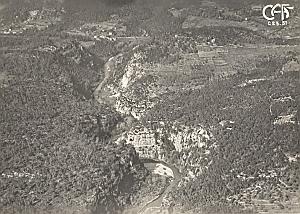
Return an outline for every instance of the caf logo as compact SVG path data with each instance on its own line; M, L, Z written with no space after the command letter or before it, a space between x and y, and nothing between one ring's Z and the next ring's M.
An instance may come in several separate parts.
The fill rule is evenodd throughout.
M281 20L282 21L284 21L290 17L290 10L292 10L295 8L287 4L277 4L273 5L266 5L263 9L262 13L264 18L269 21L274 21L275 17L276 14L280 14Z

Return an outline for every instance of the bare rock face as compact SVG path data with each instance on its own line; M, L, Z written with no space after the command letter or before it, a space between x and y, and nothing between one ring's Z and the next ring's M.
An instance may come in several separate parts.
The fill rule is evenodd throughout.
M211 139L212 137L209 132L200 126L198 127L190 127L186 126L176 127L171 127L174 128L170 134L169 140L174 144L176 151L182 152L185 149L192 147L196 147L200 148L205 147L207 141Z
M299 61L300 57L299 56L296 60L292 61L291 61L287 63L283 66L282 73L295 72L299 72L300 70L299 68L300 64L299 66Z
M142 72L142 65L140 62L140 61L143 57L141 53L134 53L133 57L132 57L125 68L125 72L121 80L121 87L123 88L127 88L129 85L131 83L136 79L140 77Z
M193 174L199 173L199 168L203 167L201 160L210 155L212 149L216 147L214 143L214 138L209 131L200 125L195 127L190 127L174 123L172 124L165 124L162 122L157 124L153 124L149 127L143 126L144 125L137 126L125 133L116 141L118 142L123 141L134 146L140 157L145 158L149 158L167 161L175 162L180 166L184 167L188 165L190 166ZM178 156L173 157L174 153ZM194 172L197 168L198 172Z
M125 54L118 54L107 61L104 66L104 78L99 84L94 93L94 94L99 103L106 103L114 106L116 110L124 115L129 115L139 120L148 109L152 108L156 103L152 100L157 96L152 92L151 88L154 82L154 78L150 75L149 75L144 71L143 64L144 57L143 53L137 51L137 52ZM126 61L125 58L129 58Z

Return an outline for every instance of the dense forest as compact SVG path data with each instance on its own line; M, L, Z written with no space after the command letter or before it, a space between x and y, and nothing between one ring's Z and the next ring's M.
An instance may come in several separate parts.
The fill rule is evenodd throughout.
M185 150L173 156L168 156L171 163L182 164L189 160L195 161L201 165L203 170L200 176L185 185L174 193L175 200L185 205L188 210L197 207L205 207L220 203L226 205L243 201L250 204L252 199L264 199L281 203L290 199L299 189L299 162L290 161L289 157L295 157L299 152L299 132L297 106L298 93L296 87L298 80L294 78L294 72L280 73L283 65L289 61L294 61L292 53L281 58L269 56L268 60L274 59L274 63L267 64L258 62L257 74L254 70L251 74L240 74L232 78L207 85L203 89L171 93L149 112L144 120L163 121L167 122L178 121L188 126L193 126L201 124L211 131L214 137L212 141L217 145L203 161L202 149L198 151L193 148ZM281 115L293 115L292 120L280 124L276 122ZM248 84L241 84L251 79L263 79L258 82L253 81ZM180 161L185 155L189 153L189 159L184 162ZM271 64L271 67L264 67ZM242 194L245 189L246 194ZM169 111L170 107L174 110Z
M143 152L179 169L179 181L162 201L168 205L167 210L178 209L183 213L225 214L236 213L247 214L263 210L261 204L271 204L283 210L299 195L300 166L299 161L299 53L296 46L284 46L299 41L273 37L277 31L270 30L269 34L259 29L263 26L251 8L250 2L261 3L256 0L239 3L237 7L224 9L222 5L236 5L236 0L210 2L194 0L90 0L86 1L74 0L14 0L6 2L0 13L0 213L21 213L23 208L50 209L60 207L74 207L74 213L112 214L121 213L125 209L139 209L159 195L173 182L172 178L153 173L142 160ZM212 19L213 24L196 28L191 21L194 16L205 20ZM96 100L93 94L99 83L103 83L103 96ZM221 26L227 20L233 25ZM121 35L117 33L119 26L123 30ZM128 132L133 137L126 141Z
M93 82L87 82L88 79L99 78L97 72L67 60L62 60L60 53L46 53L32 49L20 54L10 53L1 56L1 70L5 71L4 81L0 91L0 119L1 157L0 166L1 178L0 187L1 191L0 204L1 209L8 207L48 207L59 204L67 206L90 206L94 209L99 209L106 213L115 212L130 202L131 194L138 190L139 182L143 180L147 172L140 161L137 154L132 146L121 144L117 145L111 141L111 135L116 126L122 119L118 113L106 106L100 106L86 95Z

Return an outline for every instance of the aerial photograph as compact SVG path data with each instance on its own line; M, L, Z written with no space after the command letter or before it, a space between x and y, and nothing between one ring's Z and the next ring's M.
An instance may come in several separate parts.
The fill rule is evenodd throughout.
M300 0L0 0L0 214L300 214Z

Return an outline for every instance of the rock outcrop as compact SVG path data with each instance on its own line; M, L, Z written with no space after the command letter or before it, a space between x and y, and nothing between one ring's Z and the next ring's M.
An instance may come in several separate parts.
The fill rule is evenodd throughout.
M183 167L183 168L188 167L192 172L194 174L201 173L199 169L205 165L205 157L209 156L211 152L211 149L215 149L214 138L208 130L200 125L195 127L190 127L174 123L175 124L166 124L162 122L158 123L152 123L151 125L147 126L140 125L133 128L121 136L117 141L117 143L123 141L134 146L140 157L156 159L167 161L171 161Z

